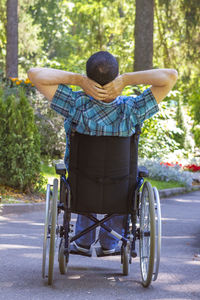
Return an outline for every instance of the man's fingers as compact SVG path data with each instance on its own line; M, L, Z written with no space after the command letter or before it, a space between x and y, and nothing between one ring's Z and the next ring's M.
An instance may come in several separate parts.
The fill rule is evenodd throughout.
M107 95L108 94L107 90L100 88L102 89L99 88L95 88L95 90L98 94Z
M114 87L114 86L113 82L111 82L103 86L104 89L108 90Z
M87 78L89 82L89 84L101 89L103 88L100 84L95 81L91 80L93 79Z

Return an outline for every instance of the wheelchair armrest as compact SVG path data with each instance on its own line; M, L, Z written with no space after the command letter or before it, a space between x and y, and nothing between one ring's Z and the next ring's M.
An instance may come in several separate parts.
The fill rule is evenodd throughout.
M141 166L138 168L138 176L141 177L149 177L149 173L147 169L145 168L147 167Z
M66 168L64 164L65 163L59 163L55 165L56 173L57 174L62 175L66 175Z

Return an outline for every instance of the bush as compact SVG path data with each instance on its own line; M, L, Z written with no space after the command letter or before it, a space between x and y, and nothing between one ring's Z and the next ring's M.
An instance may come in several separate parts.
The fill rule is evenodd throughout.
M35 117L36 124L40 134L41 138L41 154L48 157L53 158L56 156L60 158L64 155L66 144L66 137L64 127L64 118L60 115L51 109L48 100L38 92L29 96L29 100L31 104L34 109Z
M29 79L24 80L17 78L12 78L6 79L4 78L3 80L7 87L4 91L5 97L13 94L17 94L19 89L23 88L28 99L30 103L34 110L35 122L37 126L41 139L40 144L40 151L42 155L47 157L54 158L55 156L62 157L65 151L65 147L66 143L65 138L65 133L63 124L64 122L63 118L50 108L48 100L38 92L32 83Z
M22 89L19 89L18 91L7 96L1 89L0 96L0 173L0 183L24 190L32 191L37 183L41 181L40 172L40 137L37 128L35 124L33 111Z
M196 145L196 146L200 148L200 125L198 124L197 126L196 124L193 128L194 138Z
M174 136L182 130L176 127L176 122L174 119L175 111L175 107L170 107L169 103L164 102L160 109L159 113L155 115L151 118L145 121L142 129L142 133L140 137L139 144L139 150L140 156L149 158L156 157L163 157L168 154L173 152L179 148L179 144L174 140Z

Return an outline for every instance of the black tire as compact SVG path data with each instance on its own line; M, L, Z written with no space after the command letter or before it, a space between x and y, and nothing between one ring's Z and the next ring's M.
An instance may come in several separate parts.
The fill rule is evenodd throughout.
M152 280L153 272L154 268L155 248L155 216L154 199L154 195L152 187L149 182L145 182L143 187L142 192L139 211L140 231L140 240L139 244L140 252L140 266L142 279L142 283L144 287L148 287Z
M55 245L56 228L57 214L57 210L58 192L58 179L54 179L53 186L53 194L51 210L51 219L50 238L50 243L49 256L49 260L48 279L48 285L52 285L53 281L53 275L54 263Z
M64 245L64 239L62 238L60 242L59 252L58 256L59 266L60 273L64 275L65 274L67 270L67 266L66 257L64 253L65 246Z
M122 248L123 249L122 254L123 271L123 275L127 276L129 274L130 270L130 246L131 245L127 244L128 245Z

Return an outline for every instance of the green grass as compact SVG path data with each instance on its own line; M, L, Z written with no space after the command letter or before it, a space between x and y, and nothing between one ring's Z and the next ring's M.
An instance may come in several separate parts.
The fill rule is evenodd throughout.
M48 183L52 183L53 182L53 178L59 178L59 175L56 174L55 167L50 164L46 161L42 163L41 166L41 175L42 175L47 179Z
M48 162L43 162L41 165L41 172L43 176L47 177L51 177L56 176L55 167L48 164Z
M159 190L173 188L180 187L184 187L184 184L178 183L180 182L170 181L168 182L164 181L160 181L152 179L146 178L145 177L145 181L149 181L154 188L154 186Z

